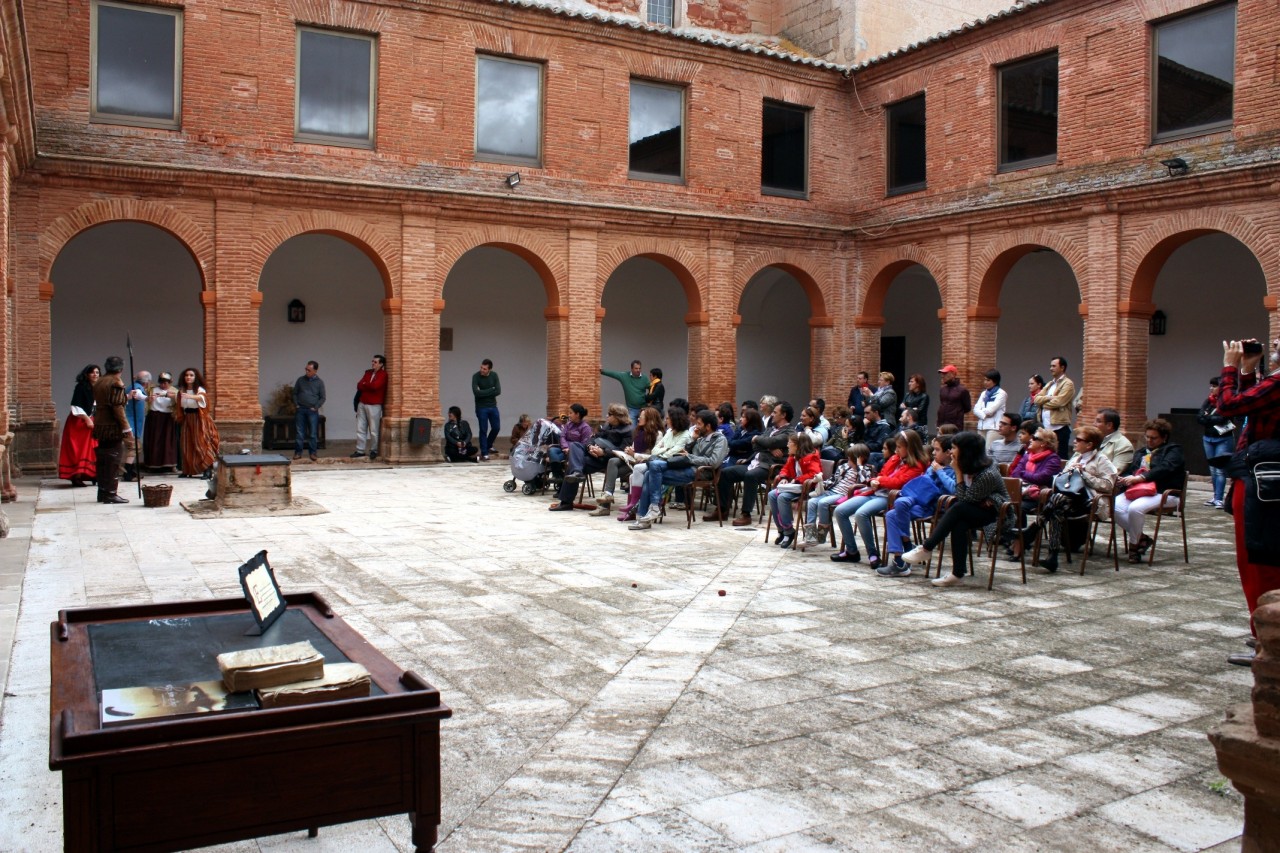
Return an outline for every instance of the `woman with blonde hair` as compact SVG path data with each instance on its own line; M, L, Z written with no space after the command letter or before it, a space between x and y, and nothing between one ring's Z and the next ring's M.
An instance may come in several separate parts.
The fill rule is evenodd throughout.
M1109 458L1097 451L1103 440L1100 431L1090 426L1076 428L1073 437L1076 452L1062 468L1062 474L1078 473L1084 491L1064 491L1055 484L1054 491L1041 509L1039 519L1020 533L1024 543L1034 538L1043 526L1047 535L1048 557L1040 561L1040 565L1051 573L1057 571L1062 522L1065 518L1085 513L1090 500L1099 494L1108 495L1113 492L1118 475Z

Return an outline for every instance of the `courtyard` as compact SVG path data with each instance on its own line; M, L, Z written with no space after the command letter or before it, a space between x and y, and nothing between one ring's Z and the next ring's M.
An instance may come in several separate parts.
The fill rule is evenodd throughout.
M1076 562L1051 575L1031 567L1024 587L1013 564L1000 561L993 592L983 582L952 590L934 590L920 577L882 579L863 565L833 564L827 554L785 552L764 541L764 530L685 524L682 512L642 533L583 512L547 514L548 498L503 493L507 465L417 467L324 464L294 468L294 493L329 510L312 516L194 519L177 504L201 497L202 482L174 479L174 504L164 510L97 505L93 490L31 479L20 482L20 502L7 507L15 529L0 549L0 847L9 850L61 849L61 778L48 770L49 624L63 607L240 596L236 566L265 547L284 591L318 590L342 617L392 660L436 685L455 716L442 725L442 853L492 851L1124 850L1239 850L1243 801L1218 772L1205 731L1250 695L1251 673L1224 663L1247 631L1227 515L1201 506L1208 486L1194 485L1189 515L1191 564L1183 563L1175 529L1164 528L1153 569L1095 558L1082 578ZM235 851L411 850L409 821L399 816L323 829L315 841L300 833L215 848Z

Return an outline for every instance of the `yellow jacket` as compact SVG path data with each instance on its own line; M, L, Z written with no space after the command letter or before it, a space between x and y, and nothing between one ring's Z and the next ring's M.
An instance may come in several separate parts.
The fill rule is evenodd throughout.
M1044 409L1050 409L1050 425L1055 426L1069 425L1071 421L1075 392L1074 384L1065 374L1053 388L1052 394L1042 393L1036 396L1033 401L1037 408L1037 416L1038 420L1042 419Z

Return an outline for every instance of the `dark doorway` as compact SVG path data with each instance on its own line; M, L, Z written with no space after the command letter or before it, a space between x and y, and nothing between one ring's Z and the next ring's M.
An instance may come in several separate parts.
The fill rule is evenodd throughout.
M879 371L892 373L894 377L893 386L899 400L903 399L906 382L906 336L885 336L881 335L880 350ZM871 383L875 386L876 378L873 374Z

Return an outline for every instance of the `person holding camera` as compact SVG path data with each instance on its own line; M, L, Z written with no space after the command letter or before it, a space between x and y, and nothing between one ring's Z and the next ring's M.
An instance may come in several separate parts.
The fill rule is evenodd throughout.
M1259 443L1280 438L1280 372L1275 371L1260 377L1263 345L1255 339L1224 341L1224 365L1220 378L1217 410L1220 415L1231 418L1247 418L1236 443L1237 455ZM1227 502L1234 520L1238 569L1253 631L1252 618L1260 597L1266 592L1280 588L1280 550L1268 546L1266 529L1276 527L1265 505L1258 501L1251 471L1242 476L1233 471L1232 487ZM1229 663L1247 666L1252 665L1253 653L1229 655ZM1271 365L1280 364L1280 339L1272 340ZM1251 638L1246 644L1256 647L1256 641Z
M1203 448L1206 460L1211 460L1232 454L1235 442L1233 433L1236 427L1231 419L1223 416L1217 410L1220 382L1220 377L1211 377L1209 394L1199 410L1197 421L1204 428L1203 439ZM1212 497L1205 501L1205 505L1219 508L1223 507L1224 492L1227 476L1223 467L1210 466L1213 488Z

